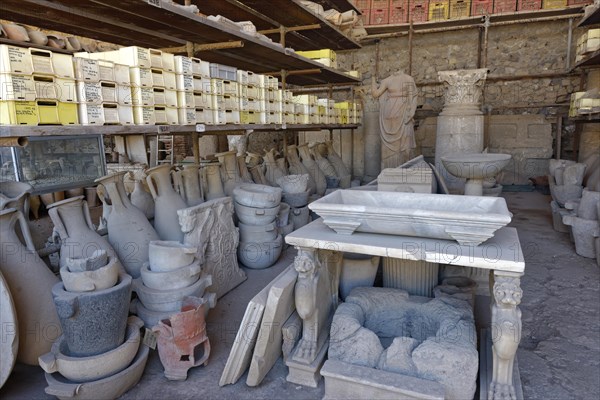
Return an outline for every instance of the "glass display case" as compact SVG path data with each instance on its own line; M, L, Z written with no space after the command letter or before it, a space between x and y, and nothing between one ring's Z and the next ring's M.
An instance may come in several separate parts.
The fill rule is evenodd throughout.
M106 167L103 142L101 135L75 136L30 137L28 146L22 147L0 148L0 180L15 180L30 183L33 187L33 193L38 194L46 193L80 187L94 185L94 180L106 174Z

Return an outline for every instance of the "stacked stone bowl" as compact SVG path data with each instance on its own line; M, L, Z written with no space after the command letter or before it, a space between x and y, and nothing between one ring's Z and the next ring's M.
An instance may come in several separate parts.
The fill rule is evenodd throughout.
M277 182L283 191L282 198L284 202L290 206L289 221L290 226L286 226L283 230L286 234L298 229L310 222L310 212L308 208L309 198L309 193L308 186L309 176L305 174L303 175L289 175L279 178Z
M244 184L235 188L233 192L235 212L239 221L240 242L238 248L238 259L244 266L254 269L262 269L267 268L275 264L281 254L283 243L283 237L279 232L277 220L280 215L285 216L285 207L282 211L281 200L282 190L271 186L255 184Z
M133 280L133 289L137 294L138 298L132 304L132 309L144 322L147 328L151 328L163 319L167 319L173 314L180 312L182 305L183 298L187 296L203 297L206 288L212 284L212 275L201 276L201 269L200 261L196 256L197 249L180 243L176 241L151 241L149 245L149 261L141 267L141 277ZM208 302L214 305L214 294Z

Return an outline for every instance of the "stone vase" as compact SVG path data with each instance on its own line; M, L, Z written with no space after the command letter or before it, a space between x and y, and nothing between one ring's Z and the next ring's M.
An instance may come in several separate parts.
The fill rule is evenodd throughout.
M177 187L179 193L189 207L191 207L200 204L204 201L200 179L199 170L200 166L196 164L185 164L183 170L175 172Z
M155 202L155 209L154 226L161 240L170 240L182 242L183 238L183 234L178 223L177 210L188 207L182 197L175 191L171 183L170 165L161 165L147 170L147 182Z
M284 176L288 174L287 165L286 167L286 162L285 158L281 157L276 159L276 162L279 168L284 174Z
M243 156L238 156L237 159L240 176L243 182L248 183L253 183L253 180L251 175L246 164L245 157Z
M268 185L267 179L266 178L263 172L262 166L260 165L256 165L252 167L251 166L250 170L254 183L258 184L267 185Z
M26 221L29 221L29 214L31 197L30 195L33 189L28 183L12 181L4 181L0 183L0 210L4 209L13 208L19 210L24 216ZM20 226L16 226L18 236L22 243L25 239ZM36 208L34 215L38 213Z
M66 291L62 282L56 283L52 289L52 295L63 331L64 338L71 356L86 357L105 353L114 349L121 345L124 341L132 289L132 277L123 273L119 277L118 284L105 290L75 293Z
M319 168L324 174L326 178L337 178L338 176L336 171L332 164L318 151L318 145L315 145L310 149L315 161L319 167Z
M220 175L220 163L213 163L207 165L203 168L205 172L207 183L207 190L205 196L207 200L212 200L218 198L225 197L225 194L222 181Z
M195 297L186 297L183 301L181 312L174 314L168 319L161 320L152 330L158 335L157 341L159 356L164 368L165 377L170 380L185 380L189 369L203 364L207 365L210 352L210 343L206 331L204 312L206 300Z
M325 175L313 158L307 144L306 143L297 147L300 156L302 160L302 163L306 168L309 174L315 182L315 193L321 196L324 195L327 188L327 184Z
M325 142L327 149L327 158L334 168L336 172L336 175L340 178L340 182L339 187L343 189L349 188L351 183L351 174L349 169L347 168L342 159L335 151L333 147L333 143L330 141Z
M215 154L218 158L221 164L221 173L223 185L224 192L227 196L231 196L234 188L238 185L243 182L240 176L239 171L237 160L237 151L229 151L227 152Z
M19 340L18 361L29 365L38 365L38 357L50 351L53 341L61 335L61 329L58 318L52 302L51 289L59 280L48 268L38 255L34 247L26 220L21 212L13 208L0 211L0 235L2 243L0 247L0 270L10 289L18 318ZM14 227L18 221L24 236L24 244L19 240Z
M297 147L294 145L289 145L287 149L288 173L291 175L309 175L308 187L310 194L314 194L316 191L316 183L314 179L310 174L308 170L301 161L298 154Z
M130 196L130 200L133 205L137 208L143 212L147 219L151 219L154 218L155 206L154 200L151 194L145 190L142 180L136 179L134 185L134 189Z
M266 168L265 173L265 177L269 185L274 186L278 186L276 180L286 175L284 171L280 167L277 163L275 156L275 150L273 149L265 153L264 158L264 163Z
M96 250L105 250L108 255L113 257L117 255L114 248L110 245L108 241L102 237L96 232L92 223L87 203L84 199L84 195L72 198L51 204L48 208L48 212L53 224L61 239L60 262L60 267L65 267L67 258L90 258Z
M139 277L142 264L148 261L149 247L149 241L159 240L159 236L146 217L144 213L132 204L126 194L123 179L124 172L120 172L97 179L96 182L102 184L112 204L106 220L109 242L116 251L120 261L127 272L134 277Z
M109 216L112 209L112 205L110 204L105 191L104 186L100 185L96 187L96 192L102 204L102 214L99 220L98 230L107 229L107 221ZM110 242L110 237L109 240Z

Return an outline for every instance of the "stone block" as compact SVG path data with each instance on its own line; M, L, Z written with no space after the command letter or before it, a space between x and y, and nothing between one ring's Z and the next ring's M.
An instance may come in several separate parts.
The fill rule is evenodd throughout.
M288 357L290 356L292 351L297 344L300 338L302 330L302 320L296 311L294 312L283 325L282 330L283 343L282 344L282 350L284 362L287 361Z

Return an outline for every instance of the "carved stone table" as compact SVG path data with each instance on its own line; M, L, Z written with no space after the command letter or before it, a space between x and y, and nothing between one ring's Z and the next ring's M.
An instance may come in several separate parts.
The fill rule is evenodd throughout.
M520 277L524 274L525 264L516 228L504 227L497 231L494 237L477 247L462 246L453 241L367 233L355 233L351 235L338 235L319 219L286 236L286 242L299 250L294 266L305 279L298 279L296 290L296 308L303 311L303 337L294 354L293 360L303 366L316 365L315 379L319 379L319 357L326 355L322 344L328 331L315 322L315 315L319 315L319 322L330 323L330 319L324 318L324 314L334 313L337 302L333 300L329 301L336 289L335 282L339 281L339 268L335 262L337 254L341 252L359 253L394 258L477 268L493 272L492 334L493 372L489 385L488 399L516 399L517 395L513 382L513 366L517 349L521 338L521 312L519 306L521 299ZM288 365L292 376L294 366ZM329 284L322 282L324 277Z

